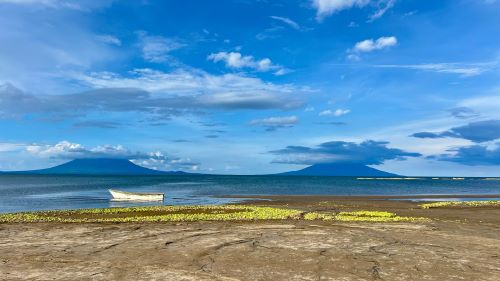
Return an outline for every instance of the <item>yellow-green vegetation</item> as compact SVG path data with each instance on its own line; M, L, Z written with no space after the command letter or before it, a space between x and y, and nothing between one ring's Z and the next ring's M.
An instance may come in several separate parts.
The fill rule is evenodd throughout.
M334 213L304 212L299 210L282 208L255 206L223 205L214 205L210 206L159 206L143 207L113 208L70 210L30 212L6 214L0 214L0 223L33 222L93 223L110 222L165 222L198 221L236 221L269 220L299 219L312 220L353 222L402 222L425 221L425 218L409 217L405 217L399 216L393 213L378 211L359 211Z
M0 222L168 222L191 221L224 221L247 220L279 220L293 218L298 218L302 212L298 210L279 208L251 206L221 205L214 206L164 206L142 207L89 209L56 211L49 211L31 212L7 214L0 214Z
M428 221L428 219L420 217L411 217L399 216L393 213L381 211L354 211L352 212L341 212L335 215L335 220L340 221L344 221L357 222L355 221L364 222L419 222Z
M409 217L399 216L393 213L381 211L370 211L362 210L360 211L344 212L340 212L336 214L329 214L314 212L308 213L304 215L304 219L309 220L318 220L352 222L419 222L428 221L428 219L420 217Z
M434 208L447 207L488 207L492 206L493 207L500 206L500 200L489 200L487 201L453 201L437 202L421 204L421 208L426 209Z
M333 214L329 214L314 212L310 212L305 214L304 213L303 219L308 220L334 220L335 216Z

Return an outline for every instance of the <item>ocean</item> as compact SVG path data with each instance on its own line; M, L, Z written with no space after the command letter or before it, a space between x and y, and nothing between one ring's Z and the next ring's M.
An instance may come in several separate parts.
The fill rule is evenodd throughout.
M70 176L36 175L0 175L0 213L40 210L92 208L155 205L162 203L126 202L112 201L107 188L113 188L126 191L147 192L164 192L167 198L162 204L171 205L179 205L218 204L234 202L242 199L223 198L217 197L225 195L310 195L395 195L399 196L434 195L454 195L458 198L462 195L500 195L500 180L487 180L479 178L467 178L463 180L421 178L410 180L398 180L376 179L363 180L350 177L308 177L286 176L213 176L209 175L197 176Z

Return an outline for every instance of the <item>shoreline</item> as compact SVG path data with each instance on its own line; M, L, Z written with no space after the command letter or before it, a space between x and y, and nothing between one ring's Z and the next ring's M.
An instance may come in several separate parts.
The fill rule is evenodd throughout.
M344 199L363 200L378 199L382 200L401 199L424 199L428 198L435 199L444 198L442 199L455 198L500 198L500 194L447 194L439 195L435 194L423 195L307 195L283 194L278 195L232 195L212 196L218 198L232 198L239 199L237 198L246 199L246 198L253 199L262 199L277 200L285 198L321 198L333 200L334 199Z
M438 195L434 194L426 195L309 195L285 194L283 195L206 195L206 197L225 199L240 199L238 201L219 204L205 204L209 206L222 205L261 205L266 202L282 203L298 201L306 202L311 200L311 202L328 200L367 201L373 201L377 200L382 201L406 201L418 203L423 203L428 200L417 200L420 199L445 199L443 201L451 201L446 199L472 199L476 198L493 200L500 199L500 194L468 194L464 195L456 194L448 194ZM64 209L51 209L29 210L25 210L10 212L0 212L0 215L5 214L40 212L61 211L80 210L87 209L89 208L66 208ZM175 205L163 204L158 206L196 206L191 204ZM124 208L121 206L111 206L107 207L98 207L94 209L117 208ZM158 205L137 205L134 207L149 206L156 206ZM440 200L429 200L427 201L436 202ZM135 202L125 202L133 204ZM149 202L141 202L145 203ZM127 206L131 207L135 206Z

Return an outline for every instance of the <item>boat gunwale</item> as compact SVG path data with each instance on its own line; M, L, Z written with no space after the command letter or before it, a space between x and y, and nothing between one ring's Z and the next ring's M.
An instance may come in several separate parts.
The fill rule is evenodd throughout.
M160 196L158 195L164 196L164 193L148 193L132 192L122 191L114 189L108 189L110 193L114 192L119 193L130 195L147 196L155 195L156 196Z

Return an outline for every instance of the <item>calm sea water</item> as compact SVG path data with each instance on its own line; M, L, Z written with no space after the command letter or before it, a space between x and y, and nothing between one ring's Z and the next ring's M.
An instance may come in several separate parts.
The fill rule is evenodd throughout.
M159 203L132 203L111 201L107 188L114 188L127 191L148 192L163 192L167 195L164 204L174 205L187 204L215 204L232 202L237 199L217 198L222 195L278 195L282 194L295 195L441 195L500 194L500 181L494 180L489 181L481 179L449 180L435 180L428 178L413 180L360 180L348 177L303 177L281 176L127 176L48 176L23 175L0 175L0 213L36 210L66 209L130 206L153 204Z

